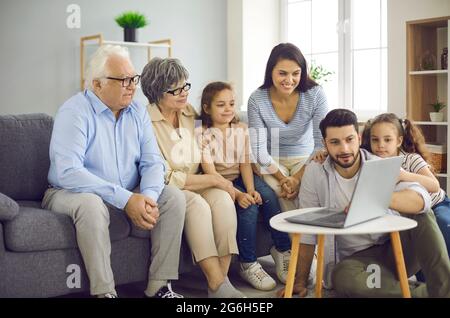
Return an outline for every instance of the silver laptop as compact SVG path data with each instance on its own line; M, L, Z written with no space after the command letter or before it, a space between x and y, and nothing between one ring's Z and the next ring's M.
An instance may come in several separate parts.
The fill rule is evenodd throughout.
M349 209L347 214L340 210L328 208L322 208L306 213L286 218L287 222L311 225L338 228L343 228L355 225L382 216L386 214L391 201L391 197L397 181L402 161L402 157L395 157L365 161L361 167L351 199Z

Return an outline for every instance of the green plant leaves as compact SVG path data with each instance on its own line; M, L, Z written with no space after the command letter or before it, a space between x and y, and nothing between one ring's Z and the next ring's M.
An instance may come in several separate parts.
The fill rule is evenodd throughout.
M436 111L434 112L438 112L447 106L446 105L446 104L438 100L435 102L430 104L433 108Z
M328 81L328 77L334 73L325 69L322 65L316 65L314 61L312 61L311 64L309 72L309 76L315 81L320 84L321 84Z
M144 15L136 11L127 11L116 17L115 20L120 27L125 28L141 28L147 25L148 25L148 21Z

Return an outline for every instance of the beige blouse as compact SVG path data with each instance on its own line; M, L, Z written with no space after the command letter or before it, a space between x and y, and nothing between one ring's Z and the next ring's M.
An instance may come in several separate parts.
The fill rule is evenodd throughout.
M205 129L202 135L202 142L198 143L202 145L202 154L204 162L210 163L214 163L217 172L228 180L232 181L239 177L240 173L240 163L250 163L250 147L248 129L244 123L232 123L230 128L226 130L226 137L220 130L213 128Z
M187 174L198 174L200 167L201 151L194 133L196 122L199 127L202 122L196 121L197 115L195 110L190 104L178 113L179 128L175 129L170 122L167 121L161 113L155 103L147 106L152 122L153 127L160 150L166 162L167 172L165 178L165 183L183 189L186 181Z

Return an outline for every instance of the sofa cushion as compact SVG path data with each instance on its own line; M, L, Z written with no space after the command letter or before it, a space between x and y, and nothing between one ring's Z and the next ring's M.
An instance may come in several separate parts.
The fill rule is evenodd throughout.
M19 201L20 209L19 213L13 220L4 223L5 239L5 245L8 250L18 252L44 251L57 249L76 248L77 244L75 233L75 227L70 217L66 215L39 208L40 202L24 201ZM114 210L110 212L110 226L109 226L111 241L116 241L124 239L130 234L130 226L124 214Z
M0 221L7 221L12 219L18 214L19 210L19 205L14 200L7 196L1 193L0 194Z
M107 203L106 204L111 214L113 210L114 211L123 215L126 219L127 220L130 227L130 236L138 238L142 238L146 239L150 238L150 232L149 230L145 230L140 228L135 225L134 224L124 211L113 206Z
M0 192L1 192L16 200L41 200L48 184L47 177L50 163L49 158L49 146L53 124L53 118L45 114L26 114L17 116L9 115L0 116Z
M22 200L18 200L17 203L18 203L20 207L28 207L33 208L40 209L42 208L41 203L41 201L34 201Z
M150 232L149 230L145 230L138 227L131 222L131 219L130 221L131 231L130 236L132 236L138 238L150 238Z

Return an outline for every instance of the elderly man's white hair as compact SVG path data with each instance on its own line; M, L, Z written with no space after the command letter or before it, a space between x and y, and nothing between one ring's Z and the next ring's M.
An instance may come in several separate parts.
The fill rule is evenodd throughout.
M93 91L93 85L92 81L103 77L107 75L105 65L109 57L116 55L121 56L130 60L129 52L127 48L117 45L106 45L100 46L97 50L92 56L89 62L86 72L85 87Z

